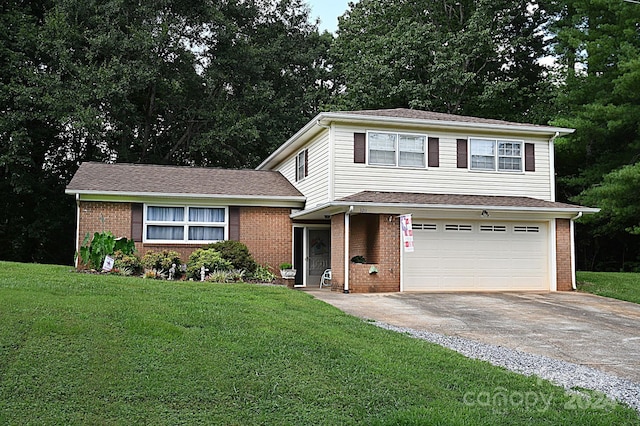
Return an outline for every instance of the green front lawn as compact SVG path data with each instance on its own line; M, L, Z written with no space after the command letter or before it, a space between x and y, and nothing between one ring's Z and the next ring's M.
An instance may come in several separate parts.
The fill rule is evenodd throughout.
M577 286L578 290L598 295L632 302L640 304L640 273L622 273L600 272L577 272Z
M345 314L307 294L279 287L242 284L226 285L192 282L172 283L114 276L76 274L69 267L0 263L0 424L223 424L227 425L276 424L308 425L315 424L550 424L640 424L636 411L598 398L579 400L547 382L521 376L425 342L382 329Z

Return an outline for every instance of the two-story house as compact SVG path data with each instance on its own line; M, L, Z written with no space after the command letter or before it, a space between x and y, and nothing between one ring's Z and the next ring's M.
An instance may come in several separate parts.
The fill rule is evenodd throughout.
M595 213L595 209L555 202L554 139L574 130L404 109L321 113L275 151L255 170L230 170L143 165L83 163L66 190L76 196L78 207L78 245L85 233L104 229L134 239L140 252L169 248L182 252L185 260L191 250L211 241L234 239L245 242L257 261L275 266L289 260L298 271L296 286L318 286L324 269L332 269L332 289L347 292L415 291L551 291L575 289L574 236L573 221L584 213ZM399 218L411 214L413 246L407 250ZM365 263L351 262L356 255L365 259Z

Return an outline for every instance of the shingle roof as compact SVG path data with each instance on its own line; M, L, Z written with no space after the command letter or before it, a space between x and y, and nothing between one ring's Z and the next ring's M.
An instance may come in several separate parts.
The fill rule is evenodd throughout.
M73 193L86 191L97 192L145 193L154 194L179 194L270 197L289 197L294 198L303 196L281 173L273 171L243 170L132 164L125 163L111 164L87 162L82 164L67 187L67 192Z
M523 123L519 123L493 119L489 119L451 114L402 108L394 109L365 110L355 111L344 111L340 114L348 114L378 117L385 117L415 119L435 121L486 124L501 125L535 127L545 128L549 126L545 126Z
M547 201L526 197L496 196L470 195L417 193L391 192L366 191L342 198L337 201L360 203L391 204L417 205L460 206L485 206L515 208L565 209L579 209L584 207L564 203Z

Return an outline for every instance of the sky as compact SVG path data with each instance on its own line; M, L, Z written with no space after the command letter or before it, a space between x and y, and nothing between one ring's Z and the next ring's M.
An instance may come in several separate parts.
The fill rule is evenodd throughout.
M337 17L342 15L348 8L349 0L307 0L307 2L311 8L311 17L314 19L319 17L321 21L319 27L320 31L327 30L334 33L337 28ZM357 2L356 0L350 0L352 1Z

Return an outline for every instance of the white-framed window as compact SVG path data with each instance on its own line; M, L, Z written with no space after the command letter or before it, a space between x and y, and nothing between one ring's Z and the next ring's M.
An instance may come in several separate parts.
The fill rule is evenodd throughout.
M307 150L302 150L296 157L296 181L299 181L303 179L307 176L307 163L306 165L307 159Z
M144 226L144 242L173 243L207 243L225 240L228 235L228 207L178 206L145 205Z
M524 145L522 141L473 138L469 139L470 145L470 170L513 172L523 172L523 167Z
M367 133L368 137L368 164L379 166L422 168L426 168L426 155L427 137L424 135L371 131Z

